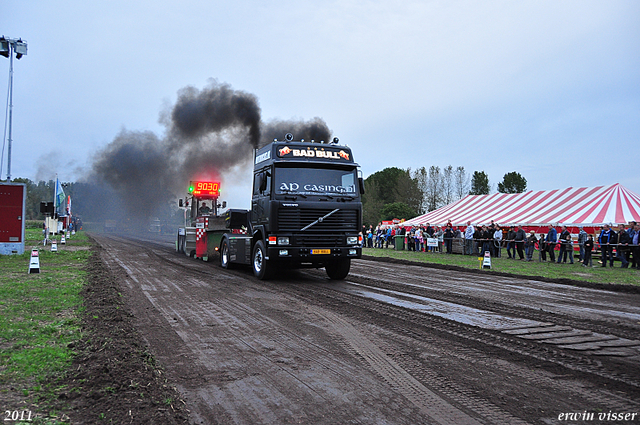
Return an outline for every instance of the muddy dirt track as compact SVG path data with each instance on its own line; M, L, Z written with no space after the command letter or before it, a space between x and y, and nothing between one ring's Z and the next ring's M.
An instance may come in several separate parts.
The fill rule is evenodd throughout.
M606 291L503 276L484 275L365 260L353 261L350 277L338 284L328 280L323 270L290 271L269 282L256 281L249 269L223 270L218 264L202 262L175 253L169 240L136 240L110 235L93 235L98 243L100 257L118 281L135 327L186 404L192 424L544 424L581 422L558 420L561 414L583 415L587 423L611 423L612 414L629 414L621 423L640 423L640 294Z

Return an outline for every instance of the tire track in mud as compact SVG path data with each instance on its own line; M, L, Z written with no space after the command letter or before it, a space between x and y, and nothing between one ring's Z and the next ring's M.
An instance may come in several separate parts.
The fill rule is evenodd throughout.
M609 369L609 362L537 343L499 332L480 329L336 291L335 285L328 284L323 272L308 271L270 283L256 282L249 270L227 271L215 265L188 259L161 248L141 247L133 242L126 242L145 252L145 258L166 263L162 272L174 285L148 279L153 290L162 294L185 290L187 305L167 310L167 315L179 319L171 325L188 347L187 359L231 358L239 353L256 364L249 368L229 361L214 368L207 364L186 389L199 396L197 408L207 418L214 412L227 422L248 423L263 409L273 409L258 400L275 396L284 399L273 417L282 419L282 411L287 410L289 417L307 421L312 417L324 423L321 417L308 415L278 390L286 382L305 396L308 404L327 401L311 390L317 385L321 394L338 404L337 413L345 417L345 399L365 409L373 408L361 399L384 397L384 392L370 380L375 375L382 377L394 392L414 405L415 413L408 415L417 423L515 423L519 421L548 422L552 416L532 407L523 414L505 393L507 405L503 405L500 391L487 388L485 393L448 378L439 370L425 365L447 365L447 353L459 364L471 363L489 371L502 368L517 381L528 381L528 392L536 385L578 400L588 400L591 404L578 405L570 401L559 403L549 399L549 405L570 405L581 411L583 407L620 410L640 408L629 396L639 392L625 387L618 393L598 387L603 381L637 382L637 377ZM387 274L397 271L410 285L385 280L375 267L369 275L362 272L368 262L358 261L355 268L356 281L379 287L478 307L518 317L526 317L543 322L555 318L558 324L577 322L556 312L543 312L524 306L510 307L508 296L497 295L492 301L478 297L462 298L465 294L439 291L425 286L424 276L406 273L406 266L396 265L386 269ZM313 373L337 377L341 373L349 378L349 389L320 385ZM434 357L428 362L415 353L395 353L394 342L401 341L403 346L417 348ZM550 373L536 366L531 371L519 365L536 360L546 368L551 364L560 366L565 372ZM434 335L437 341L448 340L455 350L438 349L439 344L425 342L426 335ZM373 375L357 378L357 364L366 364ZM517 363L505 361L505 352L523 356ZM246 400L237 395L243 391L250 393L252 384L256 387L255 395ZM237 403L254 403L253 410L238 410ZM578 380L578 371L594 377L583 383ZM357 416L363 421L375 423L375 415ZM627 325L620 333L634 335L635 329ZM263 296L269 308L254 303ZM188 333L200 326L199 339ZM157 275L159 270L143 271L141 275ZM136 267L125 264L134 275L143 262ZM364 332L362 327L375 329L376 335ZM458 421L447 419L447 413L455 414ZM598 326L606 328L611 324L595 321ZM403 404L396 398L391 403L397 407ZM207 336L206 327L217 337ZM237 398L224 393L236 391ZM221 279L228 283L218 288ZM566 380L576 384L573 390ZM365 392L369 385L377 387ZM315 410L320 415L327 410ZM326 340L333 338L334 346Z
M522 279L510 279L503 277L485 276L455 271L447 273L441 270L432 270L417 266L396 265L400 270L394 271L393 280L387 277L391 268L363 261L355 263L349 276L350 281L406 292L496 312L530 318L541 322L550 321L561 325L582 326L586 324L592 331L600 333L612 333L623 338L637 338L640 334L640 296L636 294L628 294L540 282L532 278ZM630 299L637 300L635 308L628 307L633 304ZM427 269L430 273L424 274Z
M462 408L455 407L444 398L426 387L412 376L372 343L353 326L339 316L323 308L313 306L310 310L317 315L319 320L325 320L330 326L331 331L337 335L346 349L361 358L368 364L387 382L396 390L417 406L423 414L433 419L436 424L466 424L473 425L482 423L493 424L526 424L521 420L485 403L483 405L476 400L470 402L470 398L462 397L459 392L454 398ZM252 324L270 329L270 336L289 332L278 328L275 322L253 315L249 315ZM465 412L465 405L468 412L482 412L481 416L477 419ZM289 344L284 343L291 350L297 349ZM234 305L233 309L242 309L242 306ZM294 333L295 339L300 337ZM283 337L277 337L281 342Z
M433 304L442 301L494 313L508 321L512 318L525 318L529 323L516 323L512 326L493 326L505 333L546 344L553 344L561 348L583 352L588 355L628 357L629 365L637 364L640 358L640 297L636 294L627 294L539 282L530 279L524 280L526 287L521 287L504 278L492 283L470 281L462 288L459 284L437 281L442 272L419 281L411 274L399 272L400 278L390 282L380 270L389 270L388 266L377 269L375 263L371 274L365 276L360 272L363 264L350 277L349 281L358 282L375 291L395 291L402 298L409 300L416 296L432 299ZM562 299L563 305L558 304L557 298ZM506 291L510 291L511 297L506 296ZM413 266L418 271L424 268ZM570 327L564 330L561 326ZM403 279L403 283L396 282Z
M635 373L638 368L637 364L633 365L629 363L620 364L614 363L613 368L609 367L611 362L603 363L603 359L534 342L496 331L487 330L431 315L425 314L406 308L394 306L384 302L378 301L339 291L333 288L334 285L319 285L305 285L305 290L345 303L360 307L378 314L396 318L409 324L415 324L419 327L438 331L465 340L473 341L491 346L546 362L551 362L575 372L589 374L633 387L637 393L640 384ZM318 281L327 281L323 277L319 277ZM404 329L397 329L399 333Z
M138 291L152 308L141 307L147 325L162 331L161 346L148 335L147 340L169 371L186 376L177 387L183 392L194 417L203 423L212 423L211 418L227 423L282 423L292 421L333 424L337 422L413 424L430 422L387 384L382 384L373 373L363 371L359 360L343 349L336 350L335 342L316 322L315 312L306 312L301 316L299 301L280 294L278 288L266 288L250 276L244 277L217 270L214 278L237 282L237 287L203 283L212 277L210 265L197 262L193 264L196 269L210 269L205 272L181 268L179 273L175 272L174 262L149 266L145 259L155 257L157 262L167 256L160 251L154 256L151 251L132 244L126 258L111 256L104 261L119 268L127 275L124 284L132 292ZM179 346L182 362L174 368L170 344ZM406 412L414 412L398 417L394 406ZM187 367L190 361L199 372ZM253 308L254 303L261 311Z
M476 366L480 365L483 370L500 370L519 386L526 382L533 387L542 389L551 394L561 394L570 392L575 399L589 400L591 406L597 405L606 406L612 410L624 411L633 407L628 398L615 391L604 389L594 390L594 388L575 381L568 385L562 377L545 371L540 368L522 367L518 364L500 358L489 356L472 347L458 346L454 350L440 349L437 344L428 344L416 338L401 334L397 326L394 331L382 330L383 334L392 334L387 339L395 341L399 340L406 344L421 347L421 351L430 353L430 357L441 358L447 356L455 357L460 363ZM411 358L400 355L399 360L407 371L424 382L434 382L441 393L454 400L462 396L469 400L473 400L472 408L476 412L482 412L482 416L488 418L496 418L490 423L500 423L502 417L496 406L501 404L500 396L492 403L479 398L476 390L465 386L456 385L447 377L440 376L434 369L426 368ZM380 346L388 352L392 352L394 344L383 342ZM556 418L548 417L548 422L554 422Z
M484 329L495 330L521 338L546 344L552 344L564 349L582 351L592 355L607 356L630 357L632 361L640 358L640 340L632 340L608 334L602 334L580 329L575 329L570 326L559 326L553 323L536 321L526 318L466 306L410 293L415 291L402 291L386 289L380 287L350 282L332 286L337 290L407 308L413 310Z
M634 357L626 358L623 367L618 363L604 362L605 358L599 358L576 351L566 350L550 345L544 345L534 341L519 338L510 334L480 328L451 320L423 313L407 308L395 306L388 303L337 290L331 285L317 285L307 284L304 289L347 303L360 306L364 309L383 315L394 317L409 323L413 323L460 338L481 343L540 360L552 362L573 371L591 374L595 376L626 384L637 389L640 388L640 384L635 373L639 369ZM319 283L327 280L318 274L314 275ZM615 366L610 369L609 365Z
M493 408L485 408L481 410L481 418L475 418L460 408L456 407L444 398L428 388L406 371L363 335L353 326L341 317L327 310L316 308L317 314L332 324L335 332L343 338L343 344L347 346L366 361L380 376L419 408L422 413L432 418L436 423L443 424L448 423L473 425L482 423L489 418L491 424L526 424L526 422ZM456 402L464 407L470 405L470 399L463 400L458 396ZM478 404L474 403L470 412L478 412Z
M397 391L417 406L419 410L430 418L436 423L447 424L514 423L525 423L512 416L494 409L489 417L478 420L457 408L416 380L372 344L359 334L357 330L334 314L314 306L312 312L329 324L334 334L338 335L347 349L368 364ZM290 332L284 330L276 323L261 316L257 315L255 311L250 311L247 306L225 300L217 300L215 306L210 303L196 302L202 311L210 313L214 311L221 312L235 312L231 322L238 323L238 317L242 317L242 328L259 329L263 331L267 330L271 340L285 346L295 353L297 348L286 342L281 334ZM235 329L234 337L257 352L263 351L265 347L255 340L247 341L245 337ZM311 357L322 358L328 354L323 348L319 354ZM458 404L464 406L464 398L457 394ZM307 352L297 355L309 357ZM484 409L483 414L488 414L490 409ZM323 364L325 368L331 369L331 365ZM300 336L294 334L295 339Z
M629 392L628 386L623 393L619 386L609 384L611 379L626 380L633 384L637 383L634 376L612 376L609 371L600 369L598 361L590 361L534 345L476 329L440 318L427 318L419 314L332 290L329 285L306 284L297 287L299 291L309 293L322 305L328 303L322 299L334 300L333 304L350 306L348 316L362 317L361 309L371 314L375 313L388 318L388 323L383 326L384 331L393 334L392 340L403 339L408 345L424 347L424 351L438 358L449 356L459 357L461 364L484 365L485 371L500 370L507 365L512 386L518 390L525 382L533 388L546 388L553 394L564 394L565 400L555 400L547 395L549 407L555 405L557 401L566 402L585 400L575 410L584 410L584 406L602 410L637 411L640 407L637 388ZM437 369L424 368L424 362L415 362L415 356L410 356L409 362L401 361L401 366L416 379L436 385L439 393L451 400L459 399L461 405L470 407L474 412L482 412L482 418L493 418L487 423L511 423L503 419L506 412L499 407L503 404L500 396L489 398L490 402L478 398L477 389L467 388L467 382L456 383L438 374ZM507 355L504 360L494 354L490 356L476 348L467 348L470 341L524 356L518 363L527 358L538 360L535 367L515 367ZM427 344L423 342L425 335L432 335L434 330L437 335L447 334L454 337L449 348L438 351L438 344ZM601 380L595 383L581 383L585 372L605 379L604 387ZM549 410L541 407L540 414L545 423L554 421L553 416L549 416ZM559 365L566 370L562 372L548 367L549 363ZM517 419L521 412L510 408L510 413ZM458 350L465 355L458 356ZM510 377L516 374L520 379ZM396 361L403 357L398 355Z

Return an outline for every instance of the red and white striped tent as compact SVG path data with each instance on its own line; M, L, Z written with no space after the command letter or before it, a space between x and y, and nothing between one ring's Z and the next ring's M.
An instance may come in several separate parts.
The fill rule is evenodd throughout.
M630 221L640 222L640 196L619 184L606 186L570 188L560 190L532 191L516 194L469 195L451 204L404 222L404 225L421 225L427 223L438 226L446 225L449 221L455 226L465 226L469 220L473 224L488 224L492 221L501 225L520 225L530 228L561 224L574 228L581 226L592 228L599 227L605 224L626 224Z

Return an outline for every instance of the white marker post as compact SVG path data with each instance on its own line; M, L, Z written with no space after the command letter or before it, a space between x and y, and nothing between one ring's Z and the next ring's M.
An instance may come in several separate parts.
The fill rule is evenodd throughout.
M484 256L484 258L482 264L482 269L487 268L491 269L491 256L489 251L485 251Z
M40 271L39 256L39 252L37 249L33 249L31 253L29 268L28 272L29 274L34 273L39 273Z

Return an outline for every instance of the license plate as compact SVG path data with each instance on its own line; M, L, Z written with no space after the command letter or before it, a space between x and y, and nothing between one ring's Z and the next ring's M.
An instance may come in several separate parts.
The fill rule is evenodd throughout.
M331 250L329 249L312 249L311 252L311 254L330 254L331 252Z

